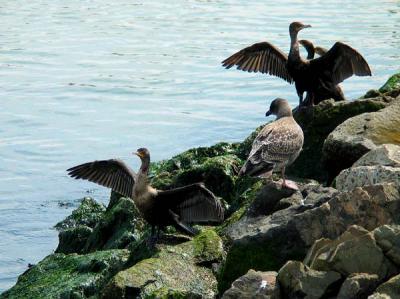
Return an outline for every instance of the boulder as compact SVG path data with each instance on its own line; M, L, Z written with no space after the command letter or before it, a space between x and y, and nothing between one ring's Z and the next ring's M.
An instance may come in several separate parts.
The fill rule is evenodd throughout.
M392 299L396 299L400 297L400 274L393 277L384 283L379 286L372 295L367 298L369 299L383 299L387 298Z
M349 229L336 239L327 242L326 238L321 241L319 240L314 245L308 254L304 262L311 268L320 271L336 271L344 276L348 276L354 273L360 273L377 274L379 282L393 274L396 268L391 261L387 259L381 249L376 243L372 233L359 226L350 226Z
M309 268L298 261L289 261L280 269L277 278L280 288L282 298L307 298L311 299L328 298L336 293L337 287L341 283L342 279L339 273L332 271L317 271Z
M370 231L381 225L393 223L400 223L400 195L398 189L390 184L383 184L358 188L351 191L338 193L330 199L324 203L317 202L314 204L293 206L266 216L250 217L245 213L236 221L225 227L222 232L227 240L228 249L226 260L221 270L219 278L219 288L221 292L229 288L232 282L250 269L261 270L278 270L288 259L303 260L308 250L316 240L323 238L335 239L347 230L349 226L356 224L364 227Z
M84 225L80 225L75 227L63 230L59 232L59 243L57 249L54 251L57 253L66 253L64 254L73 253L83 253L85 245L88 239L92 233L93 229L89 227Z
M140 261L133 266L120 272L112 278L102 292L102 298L214 298L217 293L217 282L215 277L211 268L213 263L219 263L222 259L224 254L221 240L213 230L205 230L191 241L185 242L174 246L172 245L159 244L158 252L152 257Z
M372 294L379 282L379 278L376 274L358 273L350 274L343 283L337 296L337 299L352 299L367 298L368 295Z
M352 167L341 171L335 180L335 185L338 190L350 190L356 187L367 185L371 185L379 183L394 183L398 186L400 186L400 146L391 144L384 144L367 153L354 163Z
M50 255L28 270L19 277L16 285L1 295L0 297L4 299L9 298L15 299L36 298L46 299L57 298L87 298L99 294L102 288L109 279L116 273L123 268L129 257L129 252L126 250L108 250L106 251L99 251L85 255L69 254L68 255L59 253Z
M393 91L398 90L400 90L400 73L399 73L392 75L386 82L379 90L379 92L384 93Z
M400 267L400 225L385 225L377 228L373 232L374 238L377 244L388 258L399 267Z
M231 288L229 289L223 294L222 299L269 299L273 298L277 273L278 272L271 271L265 272L255 271L251 269L247 273L236 280L232 284Z
M358 115L348 119L339 125L333 132L329 134L324 143L322 150L322 161L329 174L329 182L342 170L348 168L362 156L371 150L376 149L379 145L388 143L400 145L400 119L398 116L400 109L400 96L396 100L385 108L377 112L365 113Z

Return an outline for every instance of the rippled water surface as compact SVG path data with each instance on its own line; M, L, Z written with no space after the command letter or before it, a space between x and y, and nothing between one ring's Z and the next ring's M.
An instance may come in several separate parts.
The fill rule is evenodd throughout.
M327 48L339 39L358 49L368 61L374 74L372 78L351 78L342 84L348 98L360 97L367 90L381 86L389 75L399 70L400 52L400 1L287 1L193 1L127 1L36 0L32 1L3 1L0 5L0 87L1 99L0 120L0 292L15 283L17 276L27 269L28 263L35 263L53 251L57 244L57 232L51 227L70 213L82 197L89 195L107 203L109 191L90 183L74 181L66 176L65 169L79 163L97 159L121 157L136 168L139 161L128 154L142 145L150 148L154 160L166 158L191 147L213 144L218 141L237 141L243 139L253 128L266 121L264 114L268 101L278 96L288 98L294 106L298 100L294 88L278 78L223 69L219 62L239 49L258 41L269 40L284 51L288 50L288 24L295 19L312 24L312 28L301 32L301 36Z

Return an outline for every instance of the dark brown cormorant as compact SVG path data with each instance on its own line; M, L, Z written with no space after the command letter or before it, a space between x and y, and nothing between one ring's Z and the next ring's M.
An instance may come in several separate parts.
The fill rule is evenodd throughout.
M190 235L194 235L197 232L188 224L201 223L219 223L223 220L224 214L224 210L220 202L210 190L200 183L193 184L182 187L164 191L155 189L148 184L148 174L150 163L150 152L145 148L140 148L135 153L141 160L141 166L137 174L122 161L117 159L104 160L85 163L71 168L67 170L69 175L76 179L84 179L109 188L123 195L132 199L145 220L152 226L152 234L154 235L155 228L159 229L169 225L173 226L177 229Z
M294 119L292 115L292 111L287 100L278 98L271 102L269 112L266 112L266 116L273 115L278 116L275 121L268 124L262 129L253 142L251 151L247 160L241 169L239 175L259 176L269 178L273 172L281 171L282 181L282 187L297 189L297 187L293 182L285 180L285 167L293 162L298 156L303 146L304 136L301 128Z
M321 56L327 53L329 51L323 47L315 46L311 41L307 40L300 40L299 43L306 49L307 53L307 59L309 60L314 59L315 54ZM310 99L311 100L307 93L307 95L304 101L305 104L308 105L317 104L324 100L325 100L324 95L319 95L317 91L316 93L315 91L313 99L313 103L309 103ZM335 94L338 96L333 100L338 101L344 101L346 100L342 89L339 85L336 85L335 88L336 89Z
M241 70L251 72L258 72L265 73L279 77L290 83L294 82L299 99L301 105L303 101L303 93L308 92L311 104L316 94L320 100L332 98L336 100L341 100L341 96L337 92L336 85L353 75L364 76L370 76L371 72L367 63L360 53L351 47L341 42L336 42L332 48L324 55L318 58L310 60L305 60L300 57L299 46L299 42L297 36L299 31L312 26L306 25L299 22L292 22L289 27L289 31L291 42L289 55L287 55L277 48L268 42L257 43L241 50L223 61L223 67L230 68L235 65Z

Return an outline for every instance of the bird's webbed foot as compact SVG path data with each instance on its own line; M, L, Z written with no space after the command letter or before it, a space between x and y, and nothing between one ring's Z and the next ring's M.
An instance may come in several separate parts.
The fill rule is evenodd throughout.
M286 188L294 190L299 190L299 188L295 182L288 180L283 180L282 184L282 188Z

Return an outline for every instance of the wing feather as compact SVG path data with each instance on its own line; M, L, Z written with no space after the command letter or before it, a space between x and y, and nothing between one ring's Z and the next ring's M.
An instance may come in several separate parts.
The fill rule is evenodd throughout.
M133 197L133 189L136 178L136 173L126 165L123 161L116 159L112 159L108 160L104 160L89 162L71 168L67 170L68 174L75 179L84 179L109 188L125 196L129 197Z
M250 72L258 72L265 73L279 77L291 83L294 81L289 74L286 66L287 60L287 55L277 48L268 42L261 42L245 48L225 59L222 63L223 66L228 69L233 66L237 66L237 69Z
M341 42L336 42L332 48L322 56L310 61L310 66L313 71L324 76L330 76L334 84L338 84L353 75L362 76L371 76L371 71L369 65L361 54L353 48Z

